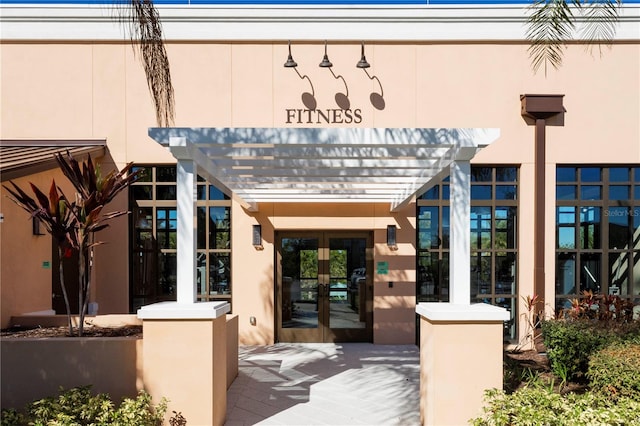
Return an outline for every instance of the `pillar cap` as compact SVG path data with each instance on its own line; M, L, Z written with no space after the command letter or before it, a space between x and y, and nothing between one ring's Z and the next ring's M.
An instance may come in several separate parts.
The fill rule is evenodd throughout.
M137 311L138 318L145 320L156 319L214 319L227 314L230 310L230 304L227 302L219 301L217 302L183 303L173 302L162 302L150 305L144 306Z
M416 313L431 321L462 321L466 322L473 321L493 321L498 322L510 320L510 313L504 308L483 303L465 305L461 304L443 303L419 303L416 307Z

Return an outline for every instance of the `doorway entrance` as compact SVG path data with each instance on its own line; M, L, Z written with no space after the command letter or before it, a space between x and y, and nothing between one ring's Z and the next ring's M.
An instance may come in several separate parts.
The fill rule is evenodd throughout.
M373 288L372 283L373 249L371 232L284 232L277 234L276 284L276 324L277 340L282 342L372 342L373 304Z

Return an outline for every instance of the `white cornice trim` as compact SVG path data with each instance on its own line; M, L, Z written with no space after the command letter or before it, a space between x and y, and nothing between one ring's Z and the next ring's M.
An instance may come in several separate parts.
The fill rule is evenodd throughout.
M344 41L524 41L527 7L518 5L438 6L194 6L184 7L159 5L166 41L282 41L286 40L307 41L333 40ZM47 41L121 41L126 39L124 27L116 21L117 11L112 7L101 5L5 5L0 5L0 36L2 40ZM640 41L640 4L629 4L622 6L616 41Z

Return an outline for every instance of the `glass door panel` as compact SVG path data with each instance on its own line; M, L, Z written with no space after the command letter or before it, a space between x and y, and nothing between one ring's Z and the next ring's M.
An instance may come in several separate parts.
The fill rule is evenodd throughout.
M370 233L308 233L300 232L281 235L278 239L277 290L276 296L277 304L276 318L278 341L285 342L326 342L349 341L372 341L372 247Z
M365 304L367 271L366 260L366 238L329 238L329 266L330 278L329 305L329 327L339 329L366 328L366 308Z
M319 237L315 236L295 238L281 238L281 260L280 264L281 270L281 329L319 329L319 312L318 307L319 297Z

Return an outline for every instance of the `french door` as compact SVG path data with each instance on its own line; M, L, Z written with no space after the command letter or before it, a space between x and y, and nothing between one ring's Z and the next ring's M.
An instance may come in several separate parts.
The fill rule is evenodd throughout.
M372 235L366 232L284 232L277 234L276 289L276 322L277 340L281 342L372 342L373 303L372 278Z

